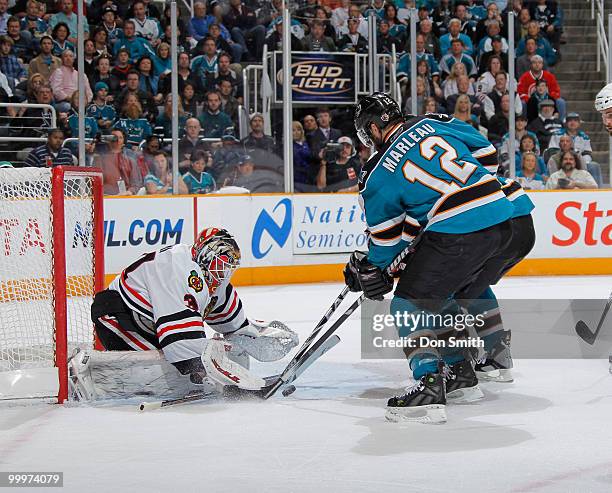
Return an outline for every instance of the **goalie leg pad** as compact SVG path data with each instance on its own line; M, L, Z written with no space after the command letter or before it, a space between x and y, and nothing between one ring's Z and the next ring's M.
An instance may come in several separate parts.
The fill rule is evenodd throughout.
M90 351L80 351L69 360L69 384L72 400L95 400L132 398L138 396L153 396L161 398L180 398L192 392L215 390L215 385L205 379L201 382L195 383L191 380L189 375L183 375L158 351L110 351L102 352L94 350Z
M225 336L225 339L229 341L236 350L241 349L257 360L263 362L277 361L286 356L292 349L298 345L299 339L298 335L283 323L275 320L268 323L260 321L250 321L249 325Z

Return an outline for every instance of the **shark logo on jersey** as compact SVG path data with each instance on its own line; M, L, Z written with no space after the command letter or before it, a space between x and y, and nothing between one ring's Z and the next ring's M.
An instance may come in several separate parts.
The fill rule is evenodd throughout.
M188 279L188 285L198 293L202 291L204 284L204 282L201 277L199 277L196 271L192 270Z

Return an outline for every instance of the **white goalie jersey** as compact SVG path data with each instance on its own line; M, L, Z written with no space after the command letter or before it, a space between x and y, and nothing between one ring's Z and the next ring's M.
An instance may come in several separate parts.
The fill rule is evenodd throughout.
M180 244L146 254L126 268L110 285L108 289L118 291L123 301L132 311L136 324L145 337L137 338L132 334L131 346L138 350L161 349L166 359L180 368L181 363L200 358L206 345L204 322L214 330L224 334L231 333L249 325L237 292L227 279L211 294L200 267L192 258L190 245ZM153 345L152 340L159 343Z

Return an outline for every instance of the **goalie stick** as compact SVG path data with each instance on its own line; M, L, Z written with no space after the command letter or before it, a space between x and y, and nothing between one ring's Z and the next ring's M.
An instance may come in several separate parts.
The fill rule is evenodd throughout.
M595 331L591 331L587 325L583 320L578 321L575 327L576 333L586 342L591 345L593 345L599 333L605 319L612 304L612 292L609 297L600 319Z
M233 386L226 386L223 390L223 395L216 392L201 392L190 394L180 398L170 399L161 401L143 402L139 405L139 410L143 412L150 411L172 406L185 404L202 400L206 400L210 398L221 397L231 400L239 399L245 397L263 397L263 392L260 391L246 391ZM295 387L289 384L296 379L321 356L340 342L340 339L336 334L315 347L310 348L304 356L300 364L294 367L294 372L291 377L284 383L283 395L287 396L295 391ZM265 388L270 388L279 380L279 375L271 377L267 377L265 381L270 382ZM256 393L260 392L260 396Z
M188 395L181 398L162 400L164 401L143 402L139 405L139 409L141 412L150 411L166 407L188 403L196 401L208 399L216 394L215 392L200 392Z

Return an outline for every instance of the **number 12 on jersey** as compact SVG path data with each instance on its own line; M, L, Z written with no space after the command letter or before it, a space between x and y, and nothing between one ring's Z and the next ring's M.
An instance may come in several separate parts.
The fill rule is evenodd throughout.
M456 149L448 142L440 136L429 136L420 143L420 153L422 157L428 161L438 158L440 168L456 180L464 184L466 183L472 174L478 167L472 163L460 162L456 161L458 155ZM461 189L458 185L451 181L446 181L431 174L408 159L403 166L402 171L406 179L412 183L417 181L423 185L443 195Z

